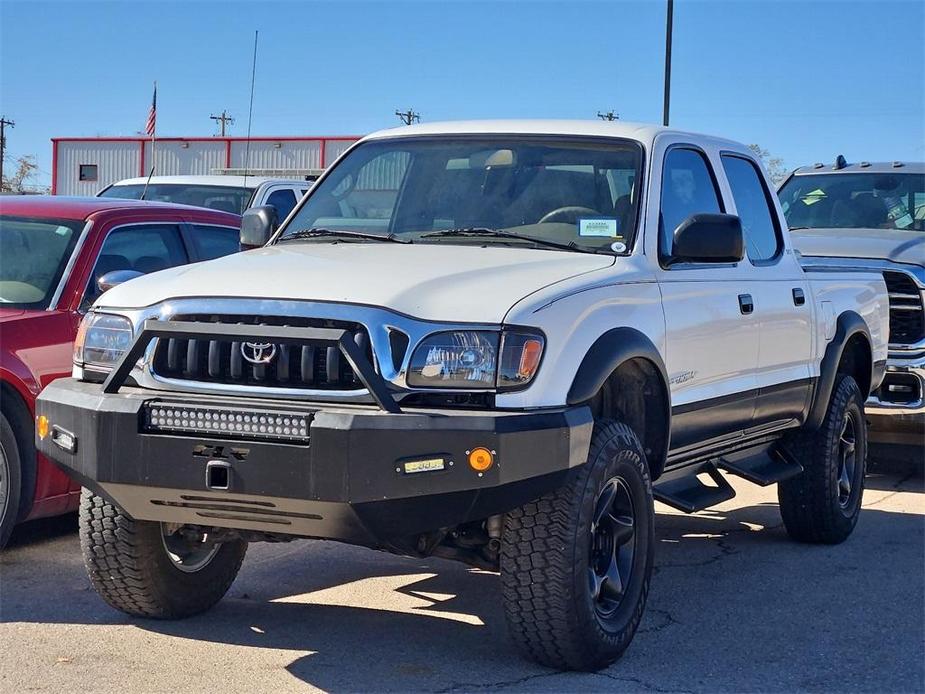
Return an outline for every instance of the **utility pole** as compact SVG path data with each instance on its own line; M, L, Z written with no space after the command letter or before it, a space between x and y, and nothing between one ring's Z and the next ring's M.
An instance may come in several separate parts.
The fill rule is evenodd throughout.
M665 62L664 87L663 118L663 125L667 127L669 123L670 92L671 72L672 30L673 26L673 0L667 0L666 35Z
M11 120L6 119L5 116L0 116L0 189L2 189L3 173L3 160L5 157L6 146L5 131L6 126L15 127L15 122Z
M413 111L413 109L409 109L408 111L404 112L396 110L395 113L405 125L410 125L415 122L420 122L420 114Z
M233 125L235 121L233 117L226 113L226 110L223 109L222 113L217 116L213 114L209 118L220 123L220 136L224 137L226 133L226 123Z
M607 112L602 112L598 111L597 115L601 120L610 121L619 120L619 114L614 112L615 111L611 110Z

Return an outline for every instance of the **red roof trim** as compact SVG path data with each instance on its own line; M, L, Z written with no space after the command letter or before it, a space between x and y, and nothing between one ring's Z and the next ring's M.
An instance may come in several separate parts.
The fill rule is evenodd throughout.
M253 141L258 142L267 141L352 141L359 140L362 136L261 136L249 138ZM52 143L63 142L147 142L150 138L143 137L116 137L57 137L51 138ZM158 137L157 141L186 142L245 142L249 139L245 137Z

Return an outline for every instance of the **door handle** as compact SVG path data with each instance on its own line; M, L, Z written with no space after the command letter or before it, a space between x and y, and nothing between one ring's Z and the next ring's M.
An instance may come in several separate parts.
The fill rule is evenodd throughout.
M802 288L797 287L792 289L793 303L797 306L801 306L805 304L805 294Z
M754 307L752 296L749 294L739 294L738 299L740 308L740 312L744 315L747 315L753 313Z

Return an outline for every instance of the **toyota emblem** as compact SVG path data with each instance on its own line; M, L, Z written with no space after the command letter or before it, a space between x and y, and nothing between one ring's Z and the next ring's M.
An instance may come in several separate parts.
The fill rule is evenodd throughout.
M275 357L277 350L277 346L271 343L242 342L240 349L242 356L247 362L257 365L265 365L270 363Z

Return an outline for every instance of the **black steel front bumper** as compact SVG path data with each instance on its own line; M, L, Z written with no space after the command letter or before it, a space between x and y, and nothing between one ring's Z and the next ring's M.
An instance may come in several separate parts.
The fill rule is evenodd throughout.
M302 403L159 392L127 387L109 394L100 385L67 379L50 384L38 398L36 416L47 416L53 433L37 441L39 449L85 486L110 499L136 519L332 539L370 546L406 546L400 539L508 511L560 485L571 468L586 462L593 423L589 408L581 407L526 413L491 411L407 410L397 414L366 406L318 406ZM278 407L302 412L311 417L308 441L277 442L194 433L157 433L146 430L146 408L167 400L174 403L224 408ZM494 464L481 475L469 466L466 453L477 446L494 451ZM227 490L216 490L206 477L209 463L227 468ZM405 473L405 461L444 460L443 470ZM73 434L73 451L65 450L59 432Z

